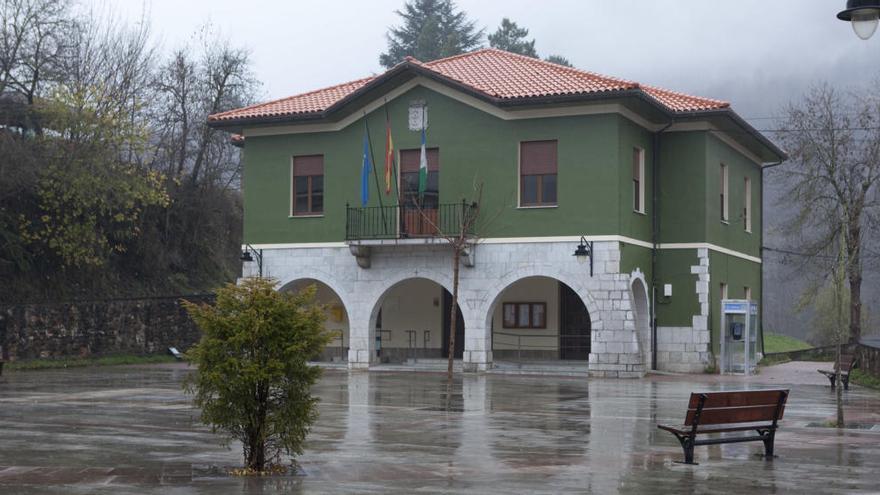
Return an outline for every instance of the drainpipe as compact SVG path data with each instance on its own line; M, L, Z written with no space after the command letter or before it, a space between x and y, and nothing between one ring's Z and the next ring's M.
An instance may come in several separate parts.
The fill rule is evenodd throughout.
M659 161L660 135L671 127L674 123L674 118L671 118L668 124L663 127L653 134L652 159L652 242L651 271L651 306L650 310L651 326L651 370L657 370L657 336L656 297L657 287L656 282L657 276L656 272L659 243L660 220L658 195L659 191Z
M765 344L764 337L765 333L763 323L764 308L763 271L763 257L764 247L763 242L765 217L764 206L764 179L763 174L764 170L778 166L784 163L784 159L779 161L761 166L761 195L760 199L761 205L760 234L761 240L759 254L762 261L761 266L760 288L761 294L760 306L761 324L761 333L762 353L766 353L764 345Z

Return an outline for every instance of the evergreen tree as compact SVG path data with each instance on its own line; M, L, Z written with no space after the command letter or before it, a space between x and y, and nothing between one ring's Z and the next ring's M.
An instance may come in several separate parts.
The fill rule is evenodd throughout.
M535 49L535 40L526 40L529 32L528 29L519 27L515 22L511 21L507 18L503 18L501 24L495 33L488 36L490 46L496 48L510 52L537 58L538 55Z
M568 67L573 67L569 60L564 57L560 55L549 55L545 60L549 62L561 65Z
M380 62L384 67L389 68L402 61L407 56L411 56L421 61L429 61L466 52L479 47L484 33L484 29L477 29L475 21L469 20L465 12L457 10L456 6L452 0L410 0L405 3L403 10L395 11L403 20L403 25L390 28L388 35L388 51L380 55Z

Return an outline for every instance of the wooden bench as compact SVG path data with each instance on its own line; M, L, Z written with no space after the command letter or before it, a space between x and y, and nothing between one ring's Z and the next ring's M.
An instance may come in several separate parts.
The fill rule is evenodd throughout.
M693 465L694 446L755 441L763 441L766 458L773 458L775 433L778 421L782 419L789 390L757 390L752 391L708 392L691 394L684 424L679 426L665 425L658 425L658 428L671 432L679 441L684 451L684 463ZM698 439L700 435L756 431L756 434Z
M836 384L836 373L840 364L843 363L840 367L841 380L844 386L844 390L848 390L849 379L851 370L857 366L857 358L852 354L842 354L839 361L836 360L833 371L823 370L816 370L824 375L830 380L831 388L834 389Z

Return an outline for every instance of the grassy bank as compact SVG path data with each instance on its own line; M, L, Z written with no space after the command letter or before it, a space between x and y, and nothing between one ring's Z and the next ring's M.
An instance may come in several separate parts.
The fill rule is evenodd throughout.
M856 368L850 373L850 381L855 384L862 386L880 390L880 377L867 373L860 369Z
M21 360L6 363L3 371L29 371L64 368L91 366L108 366L121 365L144 364L166 363L175 362L176 360L173 356L162 354L157 354L153 355L118 355L98 357L78 358L39 359Z
M770 353L787 352L808 349L814 346L806 342L796 338L784 335L771 333L767 332L764 336L764 353Z

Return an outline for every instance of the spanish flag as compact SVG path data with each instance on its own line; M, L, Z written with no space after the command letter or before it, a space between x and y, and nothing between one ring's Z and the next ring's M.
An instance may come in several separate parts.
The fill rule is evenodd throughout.
M386 142L385 165L385 191L386 195L390 194L392 189L394 154L393 143L390 124L390 120L386 114Z

